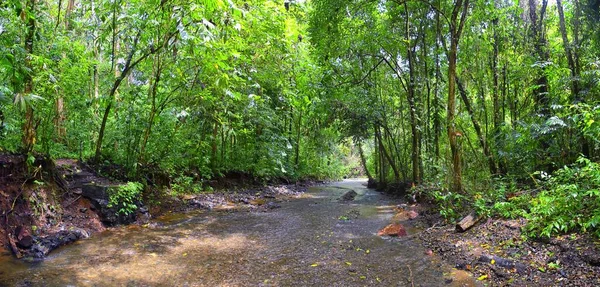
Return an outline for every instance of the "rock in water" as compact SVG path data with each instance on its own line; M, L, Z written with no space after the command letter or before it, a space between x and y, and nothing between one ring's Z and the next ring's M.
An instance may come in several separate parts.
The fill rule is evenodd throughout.
M380 236L393 236L402 237L407 235L406 228L405 230L404 226L398 223L394 223L387 226L380 230L377 235Z
M357 195L357 194L354 190L350 190L340 197L340 200L343 201L350 201L354 200Z
M281 205L278 204L274 202L269 202L266 204L266 208L269 209L274 209L281 208Z

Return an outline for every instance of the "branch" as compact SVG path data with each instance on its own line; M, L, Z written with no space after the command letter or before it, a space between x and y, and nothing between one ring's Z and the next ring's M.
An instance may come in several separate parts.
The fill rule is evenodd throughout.
M411 1L414 1L423 3L427 5L432 9L441 15L449 25L451 24L450 20L447 17L440 9L433 4L425 0L413 0ZM412 0L409 0L394 0L397 4L402 5L410 1Z
M338 87L347 84L352 84L357 85L363 82L374 70L378 68L378 66L386 59L382 58L379 62L370 69L359 81L348 81L337 84L335 87Z
M458 30L456 35L457 37L457 39L459 39L462 33L467 16L466 14L467 14L469 4L469 0L465 0L464 2L464 6L462 11L459 25Z
M400 82L402 86L405 91L409 91L408 90L405 84L402 79L403 79L399 71L384 57L385 58L383 58L386 63L395 73L399 78Z

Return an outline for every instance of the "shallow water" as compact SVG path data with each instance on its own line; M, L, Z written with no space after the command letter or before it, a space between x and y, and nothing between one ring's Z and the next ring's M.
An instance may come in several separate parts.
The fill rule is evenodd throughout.
M418 239L393 239L376 236L377 231L389 223L394 213L395 201L385 195L365 188L363 180L346 180L346 181L309 189L307 193L296 199L281 203L281 208L266 212L250 211L231 212L227 211L212 212L200 211L177 214L168 214L155 220L145 227L129 226L111 229L55 251L44 262L32 263L15 260L8 254L0 255L0 286L216 286L413 286L473 286L473 280L468 276L452 276L452 270L433 256L427 256ZM344 203L336 199L351 189L358 193L355 201ZM408 228L409 234L419 230Z

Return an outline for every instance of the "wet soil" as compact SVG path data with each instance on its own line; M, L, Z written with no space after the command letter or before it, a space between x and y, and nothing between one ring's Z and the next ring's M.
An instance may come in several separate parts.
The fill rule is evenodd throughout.
M339 183L310 188L306 193L291 195L285 198L270 198L261 204L236 204L230 201L213 206L212 211L202 209L178 213L168 213L144 225L134 225L111 228L86 239L56 250L45 261L32 263L16 260L8 254L0 255L0 286L239 286L475 286L474 280L466 272L456 271L446 265L436 256L428 253L417 236L421 230L410 218L399 218L408 233L405 237L377 236L377 232L391 222L398 211L396 199L364 187L365 181L346 181ZM351 189L357 193L353 201L339 201L340 197ZM202 202L206 199L191 198L186 200Z
M544 241L528 239L522 236L521 229L526 223L524 219L512 220L494 218L484 220L465 232L456 232L454 224L435 224L435 227L426 229L419 236L432 253L441 256L444 260L458 269L468 271L476 278L480 278L482 283L488 286L600 286L600 242L588 235L575 234L560 236ZM427 221L431 224L435 222L440 223L442 219L433 214L421 216L421 221Z

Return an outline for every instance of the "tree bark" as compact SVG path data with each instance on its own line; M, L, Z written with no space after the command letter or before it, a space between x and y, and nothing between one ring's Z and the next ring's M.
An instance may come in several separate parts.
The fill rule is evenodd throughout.
M548 61L549 57L549 54L547 50L547 44L544 31L543 30L543 21L547 6L549 0L542 0L542 6L538 18L537 7L537 0L528 0L532 31L534 39L534 45L539 61ZM547 115L549 106L548 89L548 80L545 71L544 65L542 68L542 72L539 76L536 82L536 86L533 90L536 103L536 107L539 114L543 117ZM543 142L542 145L546 145Z
M386 149L383 143L383 140L379 128L376 127L376 136L380 145L381 149L381 152L390 165L394 174L396 181L399 181L400 177L400 173L399 173L398 169L394 163L393 160ZM382 178L381 182L384 182L384 178Z
M447 124L447 130L452 156L452 165L453 175L451 187L452 192L462 193L463 189L462 182L462 177L461 154L458 143L457 137L460 133L456 128L455 124L456 102L456 79L457 57L459 42L467 15L469 3L469 0L457 0L454 4L450 25L450 48L448 52L448 91Z
M579 95L578 75L572 50L570 42L569 42L566 28L565 19L562 2L562 0L556 0L558 10L559 18L559 25L562 38L563 44L569 67L571 76L571 93L572 95L571 102L575 102L580 100Z
M465 88L458 77L456 79L458 88L463 102L469 114L484 154L488 162L488 166L492 175L497 174L497 169L493 155L490 150L485 136L477 119Z
M415 102L415 72L413 52L413 48L410 42L410 24L407 5L404 1L405 12L406 10L405 21L406 36L405 40L407 43L407 55L409 67L409 76L407 88L407 98L409 105L412 139L412 153L411 157L412 161L412 172L413 182L417 183L421 183L420 168L420 136L417 106Z
M362 165L365 172L365 173L369 179L372 179L372 176L368 169L367 163L366 160L363 149L362 150L362 145L360 141L356 141L356 142L358 149L361 162Z
M25 50L27 54L25 61L25 65L31 70L27 72L24 77L24 96L28 97L33 91L33 80L31 62L31 58L33 54L35 30L36 30L35 14L36 4L36 0L28 0L26 10L27 11L24 15L23 21L26 21L27 31L25 41ZM26 104L25 121L22 128L22 141L24 152L28 153L32 151L35 144L36 131L33 106L31 102Z

